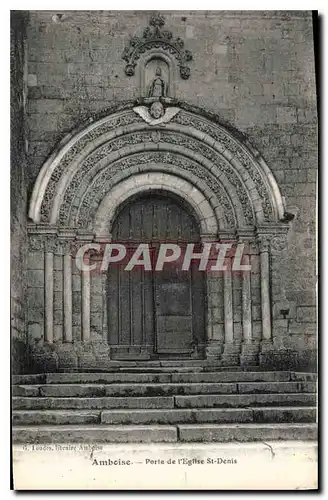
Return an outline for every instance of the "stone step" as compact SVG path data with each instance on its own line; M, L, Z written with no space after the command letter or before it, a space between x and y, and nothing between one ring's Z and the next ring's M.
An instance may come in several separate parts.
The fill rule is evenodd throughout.
M101 424L101 410L16 410L12 412L12 421L13 425L73 425L96 424Z
M241 407L264 406L316 406L316 393L295 393L257 394L253 394L241 394L219 395L178 396L174 398L175 407L180 408L222 408Z
M149 410L145 411L139 410L127 411L121 410L103 411L101 414L101 423L110 424L132 425L133 424L157 424L206 423L265 422L316 422L316 408L312 407L275 407L270 409L264 408L215 409L171 410Z
M146 384L130 384L126 383L116 384L52 384L30 385L17 385L13 386L13 396L32 397L111 397L136 396L159 396L182 395L203 394L262 393L276 393L316 392L316 382L251 382L233 383L221 382L219 383L188 383Z
M20 409L25 409L29 410L38 409L87 409L85 410L96 409L127 408L132 409L146 409L151 408L155 409L160 408L174 408L174 397L121 397L87 398L64 398L56 397L52 398L48 397L37 398L31 397L12 397L12 406L13 410Z
M176 409L166 410L113 410L109 411L53 410L35 410L29 411L23 410L13 411L13 425L54 425L102 424L120 425L149 424L184 424L203 423L266 422L316 422L316 407L274 407L269 408L214 409L192 409L180 410Z
M286 440L317 440L317 424L313 423L306 423L290 424L286 423L282 424L254 424L208 425L204 424L196 425L178 425L178 440L184 442L229 442L233 441L242 442Z
M291 374L287 372L199 372L197 373L116 373L97 374L93 373L87 374L79 374L75 373L67 374L62 374L56 373L47 375L46 380L47 384L74 383L96 383L100 384L119 383L215 383L224 382L275 381L291 381ZM29 382L20 382L22 383L29 384Z
M230 371L226 372L222 371L180 372L181 373L167 372L149 372L145 373L133 372L119 372L103 373L55 373L31 375L13 375L13 385L57 384L78 384L85 383L89 384L93 383L98 384L123 383L191 383L214 382L261 382L294 381L316 381L317 374L311 373L304 373L281 371L270 371L266 372L254 371Z
M243 442L252 441L285 440L317 440L317 425L312 423L286 424L258 424L203 424L168 426L142 426L88 425L37 426L13 427L13 443L19 443L40 444L47 443L53 446L57 443L97 443L159 442L223 442L236 441Z
M297 380L298 381L313 381L313 382L317 381L317 373L303 372L290 372L291 374L291 380L293 381Z
M102 410L109 409L138 409L187 408L242 408L264 406L316 406L316 394L306 393L278 393L276 394L233 394L211 395L180 396L162 397L96 397L92 398L84 397L12 397L12 404L13 410L49 410L72 409L89 410L98 409Z
M131 426L81 425L77 426L73 425L64 425L60 426L38 426L12 427L12 438L14 443L24 443L35 444L48 443L53 445L56 443L65 443L79 442L84 444L97 442L106 443L118 443L141 442L145 443L158 442L177 442L177 428L173 426Z

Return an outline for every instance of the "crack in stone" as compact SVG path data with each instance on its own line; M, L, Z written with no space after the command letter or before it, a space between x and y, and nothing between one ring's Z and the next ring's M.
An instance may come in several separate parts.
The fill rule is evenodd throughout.
M262 443L269 448L271 453L271 458L274 459L275 457L275 453L272 446L265 442Z

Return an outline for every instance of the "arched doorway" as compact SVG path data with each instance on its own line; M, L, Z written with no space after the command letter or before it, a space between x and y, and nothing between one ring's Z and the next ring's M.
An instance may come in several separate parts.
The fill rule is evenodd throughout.
M199 228L194 215L181 199L165 192L152 192L128 200L119 210L112 227L113 242L124 243L128 248L128 259L141 242L149 245L152 262L152 270L148 271L142 266L138 266L130 271L125 271L126 261L114 266L109 266L108 279L108 332L112 359L144 359L202 357L202 347L205 340L205 309L204 272L198 271L198 261L193 262L188 271L181 270L181 260L164 264L163 271L154 271L160 243L178 243L183 253L186 243L196 243L195 252L200 239Z
M33 257L28 264L28 300L38 305L39 316L31 318L28 341L39 357L46 356L50 343L60 369L84 369L106 367L110 358L135 358L205 356L210 362L231 365L270 361L272 352L276 352L282 338L287 338L287 323L270 313L287 286L279 273L270 271L279 268L283 248L288 249L287 233L289 227L284 218L285 206L278 186L271 171L258 151L248 146L241 136L205 116L202 110L190 111L188 104L182 104L174 118L165 123L165 127L151 125L127 103L115 112L67 136L42 167L33 190L29 212L31 222L28 227L29 251ZM199 315L193 314L193 306L181 315L180 324L173 314L158 314L155 305L157 288L152 284L153 309L145 309L136 323L128 305L140 302L134 309L142 311L141 293L130 292L133 300L118 303L119 294L106 275L97 276L92 273L76 271L74 264L76 249L85 244L99 245L112 241L113 224L127 204L137 200L132 198L146 192L155 194L156 190L165 191L178 198L179 209L193 219L197 238L204 242L228 241L248 244L250 266L259 272L254 276L247 273L235 280L227 276L223 281L207 273L204 299L204 283L200 284ZM149 311L149 335L140 327L143 337L134 326L126 330L124 343L118 325L118 314L110 304L111 295L114 304L128 314L123 314L122 320L141 325ZM177 324L181 332L182 346L164 344L171 336L176 341ZM197 297L197 288L192 280L192 297ZM180 236L190 239L190 235L182 232ZM182 284L176 283L176 294ZM275 300L269 290L275 290ZM175 296L170 289L168 297Z

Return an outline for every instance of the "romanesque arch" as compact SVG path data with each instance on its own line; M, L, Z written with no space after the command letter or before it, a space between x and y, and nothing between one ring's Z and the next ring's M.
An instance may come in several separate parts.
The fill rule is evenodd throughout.
M207 356L226 357L226 362L253 359L259 352L259 342L269 345L272 340L272 326L269 285L270 277L269 253L271 237L283 238L287 228L283 222L284 208L279 188L269 168L259 153L220 124L182 106L168 122L155 125L146 122L133 106L127 104L124 108L73 132L63 140L42 167L35 184L30 203L29 215L31 222L29 229L31 251L44 252L45 300L45 319L40 341L51 343L57 339L70 343L74 340L89 342L92 338L92 308L90 304L90 277L81 277L81 306L82 316L80 324L81 337L75 334L72 307L72 267L70 245L77 241L91 242L110 238L112 222L117 209L129 196L153 189L172 192L191 206L199 220L203 240L215 241L226 238L248 243L249 261L258 259L261 275L258 282L248 277L241 278L239 285L241 300L237 315L232 300L234 285L230 276L220 282L208 278L207 288L213 299L209 301L207 335L208 341ZM56 271L63 283L63 318L61 324L54 324L54 287ZM261 316L255 320L252 316L251 287L260 288ZM54 269L54 257L59 253L63 260L61 269ZM104 339L98 332L95 337L101 344Z

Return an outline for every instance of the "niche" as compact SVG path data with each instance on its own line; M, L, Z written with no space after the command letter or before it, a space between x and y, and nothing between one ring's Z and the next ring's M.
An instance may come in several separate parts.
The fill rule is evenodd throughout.
M145 63L143 72L142 85L142 93L144 97L172 97L172 80L170 68L169 64L163 58L155 56L151 58Z

